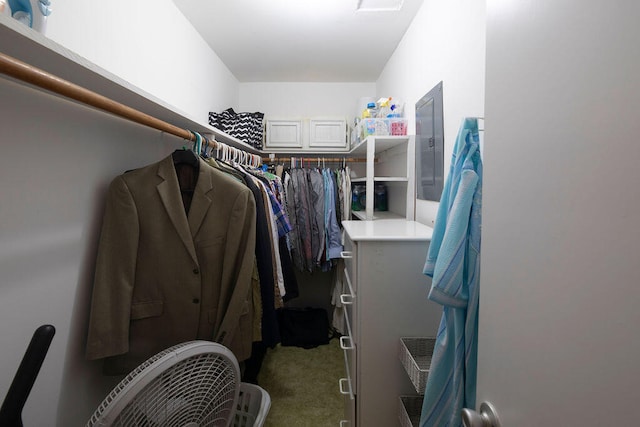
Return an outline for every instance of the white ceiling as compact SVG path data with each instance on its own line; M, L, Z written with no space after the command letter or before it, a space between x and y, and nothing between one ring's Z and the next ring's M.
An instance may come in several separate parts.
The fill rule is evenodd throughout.
M356 11L357 0L173 0L177 6L240 82L371 82L376 81L424 0L403 0L401 10L389 11Z

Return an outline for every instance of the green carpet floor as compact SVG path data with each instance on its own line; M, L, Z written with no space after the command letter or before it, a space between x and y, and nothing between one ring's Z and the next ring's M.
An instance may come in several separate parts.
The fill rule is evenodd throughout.
M273 349L269 349L263 363L258 379L259 385L269 392L271 399L271 408L266 420L265 427L337 427L344 414L344 398L339 391L338 380L344 376L344 357L337 338L333 338L328 345L323 345L313 349L305 349L297 347L283 347L279 345Z

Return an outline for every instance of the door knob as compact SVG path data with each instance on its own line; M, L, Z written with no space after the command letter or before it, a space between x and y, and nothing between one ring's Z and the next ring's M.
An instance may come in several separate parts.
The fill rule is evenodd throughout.
M480 413L468 408L464 408L462 411L462 419L464 427L500 427L500 424L496 410L490 402L483 402L480 406Z

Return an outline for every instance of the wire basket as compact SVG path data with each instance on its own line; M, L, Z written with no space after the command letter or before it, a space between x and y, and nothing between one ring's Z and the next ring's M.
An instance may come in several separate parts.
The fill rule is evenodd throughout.
M423 400L423 396L399 396L398 414L401 427L418 427L419 425Z
M240 385L238 405L234 416L233 427L262 427L265 421L270 408L271 402L268 392L256 385L242 382Z
M424 394L435 343L435 338L401 338L399 357L418 394Z

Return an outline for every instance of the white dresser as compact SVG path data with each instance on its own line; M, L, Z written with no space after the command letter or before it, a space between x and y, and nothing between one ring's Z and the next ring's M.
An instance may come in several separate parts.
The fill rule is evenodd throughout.
M340 390L345 396L345 414L341 427L390 427L398 425L398 396L415 394L415 390L399 361L398 354L401 337L435 336L443 308L427 299L431 280L422 273L432 229L420 223L404 220L378 220L374 221L344 221L344 291L341 300L345 314L347 335L342 337L341 344L344 351L347 376L340 381Z

